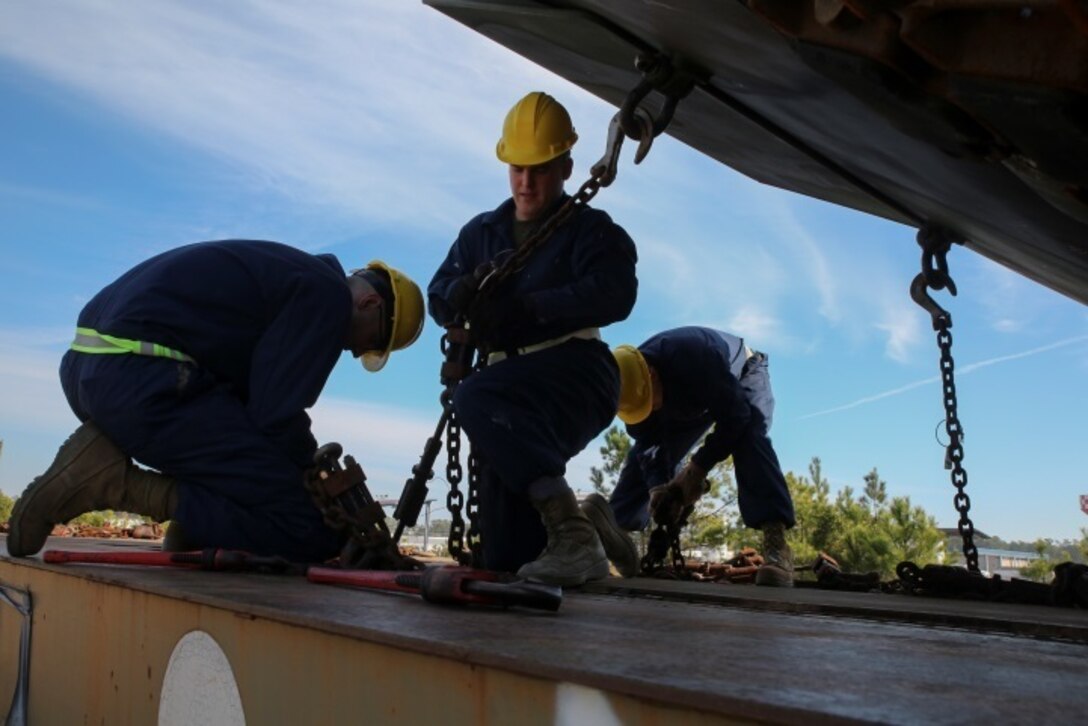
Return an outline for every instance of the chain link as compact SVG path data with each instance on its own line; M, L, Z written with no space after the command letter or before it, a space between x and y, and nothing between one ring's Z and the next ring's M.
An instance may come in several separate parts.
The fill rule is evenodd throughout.
M970 498L964 490L967 484L967 473L962 464L964 453L962 444L963 432L958 416L958 405L954 377L954 363L951 350L952 346L952 335L949 329L950 323L943 321L938 322L937 341L941 352L940 363L943 391L943 399L946 416L945 427L949 440L946 450L946 461L951 463L951 481L956 490L953 502L959 516L958 529L963 541L963 551L968 569L973 572L979 572L977 548L973 542L974 526L968 515L970 508Z
M464 501L464 496L459 487L463 477L463 471L460 459L461 440L459 424L456 415L451 408L446 434L447 462L446 478L449 485L449 491L447 497L447 507L451 520L448 542L449 554L461 564L467 564L464 546L465 524L461 514ZM444 405L449 405L444 400Z
M471 566L476 567L481 567L483 562L479 520L481 464L478 456L470 442L470 450L468 462L469 477L468 482L468 492L466 514L468 521L467 542L471 557Z
M486 304L492 292L496 290L506 281L522 270L534 252L546 242L558 227L567 221L578 208L586 206L598 192L602 185L603 171L594 170L590 178L553 214L510 254L504 258L501 264L481 281L480 288L473 303L474 310ZM469 318L470 322L472 318L471 312Z

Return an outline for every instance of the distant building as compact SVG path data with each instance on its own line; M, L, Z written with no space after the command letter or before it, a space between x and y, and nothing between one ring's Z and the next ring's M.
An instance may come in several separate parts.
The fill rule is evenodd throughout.
M977 547L979 569L985 576L1000 575L1004 580L1014 577L1021 578L1019 570L1034 561L1040 559L1039 555L1032 551L1009 550L993 548ZM957 528L939 528L946 538L945 551L954 551L960 555L960 563L962 567L962 540ZM976 529L973 538L985 540L990 536Z
M999 575L1004 579L1015 577L1021 577L1019 570L1034 561L1040 559L1040 555L1034 552L1019 551L987 548L978 548L979 562L979 568L982 573L988 576Z

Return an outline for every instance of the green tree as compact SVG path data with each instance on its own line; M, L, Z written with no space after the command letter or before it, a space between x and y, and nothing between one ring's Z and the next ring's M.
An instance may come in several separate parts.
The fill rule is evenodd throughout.
M886 482L880 479L876 468L874 467L864 478L865 485L863 494L861 498L862 503L868 507L871 513L875 515L876 512L883 508L887 499Z
M685 548L700 547L717 549L727 544L729 537L728 514L736 509L736 487L732 478L733 464L731 457L716 465L707 474L708 490L700 499L690 517L681 542Z
M615 486L632 443L631 438L620 427L613 425L605 433L604 443L599 449L603 462L601 468L591 466L590 475L590 480L596 492L606 497L610 495Z
M1040 556L1025 566L1019 569L1019 574L1027 579L1039 582L1049 582L1053 575L1053 568L1057 563L1050 558L1048 550L1052 544L1050 540L1040 538L1033 544L1033 551Z
M0 492L0 522L9 522L15 500L11 497L1 491Z
M908 497L894 497L888 507L886 524L892 545L892 550L896 564L903 561L926 562L936 561L944 540L934 518L926 513L921 507L912 507Z
M830 485L822 473L822 461L814 456L809 465L809 479L787 471L785 476L794 505L796 524L787 536L797 563L813 563L820 552L830 553L837 548L837 539L841 526L840 518L830 497Z

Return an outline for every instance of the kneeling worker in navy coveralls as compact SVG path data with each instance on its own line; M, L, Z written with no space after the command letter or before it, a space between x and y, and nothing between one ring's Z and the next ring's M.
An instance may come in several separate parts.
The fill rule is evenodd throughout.
M75 341L61 362L61 384L73 410L83 423L61 448L51 467L21 494L13 512L7 546L11 555L28 556L40 550L54 526L88 511L113 509L171 521L164 549L223 547L318 562L336 555L343 542L324 523L303 482L317 447L305 409L314 404L342 351L350 350L370 372L380 370L392 350L402 349L417 339L423 324L423 298L415 282L380 261L347 274L333 255L314 255L274 242L232 240L193 244L163 253L134 267L95 296L79 314ZM132 463L132 458L159 471L148 471Z
M557 585L575 585L608 576L608 562L593 525L582 512L564 476L566 463L602 431L615 416L620 384L616 363L597 328L626 318L634 305L637 287L635 274L636 252L630 237L604 212L581 205L529 258L524 268L499 286L481 309L472 309L468 325L483 349L490 352L486 366L459 383L453 399L454 409L482 462L479 513L484 566ZM508 256L570 198L562 189L572 170L570 151L577 138L566 110L553 97L534 91L523 98L507 114L496 156L507 164L512 197L492 211L478 215L464 226L428 287L430 313L440 325L449 326L468 313L478 281L477 271Z
M683 507L696 503L705 490L708 471L732 454L741 516L747 526L762 530L764 564L757 573L756 584L792 587L792 557L784 532L795 524L793 502L768 434L774 407L766 355L753 351L737 336L703 327L683 327L659 333L638 346L620 346L613 351L621 371L622 385L619 415L633 441L609 503L599 495L591 495L583 505L599 531L606 550L622 575L633 576L639 570L637 551L626 532L644 529L652 518L657 522L678 520ZM680 461L713 426L707 438L681 470Z

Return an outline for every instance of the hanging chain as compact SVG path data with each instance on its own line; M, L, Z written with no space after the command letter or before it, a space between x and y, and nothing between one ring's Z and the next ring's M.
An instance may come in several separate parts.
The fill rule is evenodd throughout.
M974 525L968 514L970 507L970 498L964 490L967 484L967 473L962 464L964 453L962 444L963 434L957 411L958 406L954 378L954 363L951 352L952 345L951 321L937 330L937 340L941 351L940 366L942 378L944 407L946 412L945 426L949 441L946 451L946 460L951 462L951 481L957 491L954 497L954 505L960 516L958 524L958 529L963 541L963 550L969 571L979 572L977 547L973 543Z
M931 315L940 353L940 365L945 413L945 429L949 439L946 449L945 463L951 470L951 481L956 490L953 502L959 516L958 527L963 543L963 551L969 572L979 572L977 548L973 542L974 526L969 516L970 499L965 490L967 483L967 473L962 464L964 453L962 444L963 432L958 415L958 404L954 376L954 361L952 355L951 315L930 297L927 288L938 290L947 288L954 297L957 293L955 284L948 272L946 256L953 242L963 242L941 229L924 228L918 232L917 240L923 250L922 271L913 279L910 290L912 299Z
M682 521L669 527L670 543L670 551L672 562L672 566L678 577L686 573L686 563L682 551L680 539L681 530L687 522L687 517L685 516Z
M671 576L677 579L683 579L687 577L686 561L682 553L681 534L694 510L694 505L688 505L683 510L680 517L677 521L667 525L658 523L651 532L647 550L640 563L642 573L647 575L662 574L665 567L665 559L667 555L671 560L672 571Z
M465 524L461 514L464 498L459 486L463 477L463 470L460 460L461 438L460 426L456 416L451 410L446 434L447 464L446 478L449 485L449 491L447 495L447 507L451 520L448 542L449 555L462 564L467 564L464 546Z
M472 567L482 567L482 547L479 526L479 520L481 465L479 458L471 444L468 462L468 491L466 515L468 519L467 544L470 553Z

